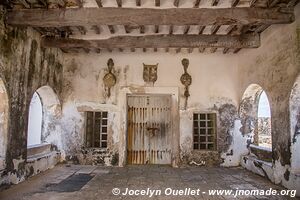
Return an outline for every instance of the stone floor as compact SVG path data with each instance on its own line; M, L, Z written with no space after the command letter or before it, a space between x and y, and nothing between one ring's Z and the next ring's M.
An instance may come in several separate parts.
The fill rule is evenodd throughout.
M232 195L209 195L209 190L218 189L236 190L236 188L249 190L253 189L266 190L272 188L279 191L284 188L274 185L264 178L247 171L241 168L221 168L217 167L213 168L202 167L172 168L168 166L129 166L122 168L114 167L116 168L103 167L74 165L70 166L64 165L59 165L53 169L49 170L30 179L20 184L12 186L8 189L0 192L0 200L87 200L130 199L160 199L164 200L173 199L204 199L206 200L225 199L297 199L284 196L239 196L236 198ZM112 191L115 187L120 189L121 193L125 192L127 188L134 190L148 190L146 189L156 190L154 195L150 198L150 191L146 196L113 195ZM170 192L170 189L164 191L168 188L186 190L184 188L190 188L195 190L200 189L197 194L193 195L190 191L190 195L178 196L171 195L167 196L164 192ZM113 192L118 192L115 188ZM158 194L161 190L161 195Z

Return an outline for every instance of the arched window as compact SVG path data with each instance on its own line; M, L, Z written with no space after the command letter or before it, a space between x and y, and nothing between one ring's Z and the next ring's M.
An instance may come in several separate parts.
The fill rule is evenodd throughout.
M60 135L59 125L59 120L61 113L61 108L59 100L57 96L51 87L47 86L43 86L36 90L36 91L33 95L30 103L29 110L28 126L27 143L27 147L33 147L40 144L44 143L48 143L54 144L58 146L60 141Z
M41 141L42 131L42 122L43 116L42 103L38 93L36 92L35 92L31 100L29 110L28 128L27 145L27 146L38 145L36 144L41 144L42 140Z
M243 95L241 104L240 109L240 115L242 120L243 126L243 130L241 131L245 134L253 136L251 142L255 145L265 147L271 149L272 145L271 128L271 111L269 101L266 93L260 85L252 84L248 86Z
M7 140L8 134L7 136L8 126L8 112L9 108L7 91L6 90L3 80L0 78L0 170L5 169L5 162L7 146Z
M258 139L257 143L260 147L261 146L269 148L272 148L271 126L271 115L270 106L267 95L266 95L265 91L262 91L259 97L258 105L258 109L257 116L258 114L257 123L257 131Z

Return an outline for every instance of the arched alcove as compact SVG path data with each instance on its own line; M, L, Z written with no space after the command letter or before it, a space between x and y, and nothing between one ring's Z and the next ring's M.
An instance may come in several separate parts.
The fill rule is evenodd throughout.
M9 116L8 111L9 113L9 107L8 96L5 85L2 79L0 77L0 170L5 169L5 162L7 146L7 140L8 134L7 136L8 128L8 124Z
M56 135L58 131L57 125L58 127L59 121L58 123L61 113L61 106L58 97L52 88L48 86L43 86L36 90L36 91L33 95L30 105L29 112L28 131L28 135L27 139L28 143L27 146L29 147L35 145L46 143L51 143L55 144L60 143L60 137Z
M37 145L42 143L41 137L42 135L42 122L43 114L42 107L42 103L38 93L36 92L35 92L31 100L29 110L28 126L27 145L28 147L33 145Z

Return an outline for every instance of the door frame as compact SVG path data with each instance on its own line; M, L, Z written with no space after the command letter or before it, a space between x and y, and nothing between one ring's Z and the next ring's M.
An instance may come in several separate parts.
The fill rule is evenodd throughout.
M127 104L127 97L134 95L171 95L171 105L172 127L171 152L171 165L174 167L178 167L180 157L179 146L180 148L179 139L180 141L179 126L180 121L179 118L179 87L125 87L120 90L120 98L119 102L121 114L120 119L121 124L119 138L119 166L125 166L127 163L127 139L128 133L127 128L128 124L127 111L128 113Z
M169 94L152 94L146 93L148 94L127 94L127 102L130 97L136 98L135 97L167 97L170 101L170 109L172 106L172 96ZM174 123L172 119L170 119L170 125L171 125L170 129L168 133L171 134L171 143L173 138L172 132L173 134L173 123ZM169 148L170 148L171 152L171 158L172 156L172 143ZM171 160L170 158L170 162L166 165L171 165L172 158ZM127 156L126 163L127 165L128 163L128 154ZM128 104L127 106L127 115L128 117ZM129 132L128 134L128 129L127 131L127 137L128 139ZM171 118L172 116L172 111L170 110ZM127 118L127 128L128 126L128 121L129 119ZM128 148L128 146L129 141L127 140L127 147ZM148 163L151 164L156 164L154 163ZM128 149L125 149L127 150L126 153L127 151L128 153ZM150 143L150 139L149 137L149 141ZM159 165L158 163L157 165Z

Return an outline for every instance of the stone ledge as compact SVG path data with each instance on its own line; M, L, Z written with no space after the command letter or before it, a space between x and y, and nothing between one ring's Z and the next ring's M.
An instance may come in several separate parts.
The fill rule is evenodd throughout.
M40 155L49 154L51 151L51 144L47 143L43 143L45 144L41 144L29 146L27 148L27 158L29 158L36 157Z
M256 145L251 144L250 147L250 153L256 156L259 160L267 162L272 162L272 149L267 148L258 146Z

